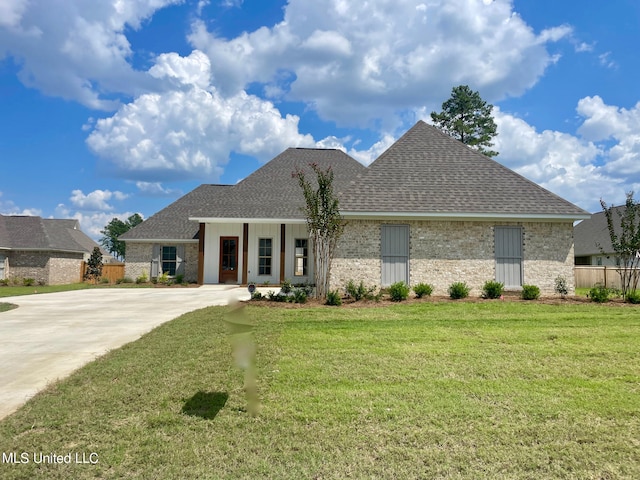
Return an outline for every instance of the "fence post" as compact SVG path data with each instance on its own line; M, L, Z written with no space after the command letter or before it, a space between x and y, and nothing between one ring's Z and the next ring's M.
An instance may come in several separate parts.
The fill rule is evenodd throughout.
M607 271L607 267L605 264L604 269L604 287L605 289L608 288L607 283L607 278L608 276Z

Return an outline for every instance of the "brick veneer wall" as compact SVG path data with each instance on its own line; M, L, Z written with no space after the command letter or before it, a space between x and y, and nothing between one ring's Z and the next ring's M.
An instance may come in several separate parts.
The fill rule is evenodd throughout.
M153 252L153 243L126 243L125 276L135 281L144 272L148 278L150 277L151 263ZM185 251L185 259L184 257L185 267L184 280L188 282L193 282L197 281L198 265L198 243L184 243ZM162 245L177 245L174 243L168 243Z
M537 285L545 295L554 293L554 281L557 276L564 276L571 291L574 292L573 255L573 223L548 222L544 223L532 222L416 221L402 223L410 225L410 285L422 282L434 285L434 293L446 295L450 283L464 280L472 289L472 295L479 294L485 281L495 279L494 226L523 226L524 259L523 266L524 283ZM381 280L380 235L380 223L400 224L400 222L380 222L365 220L354 220L349 222L339 243L332 267L331 287L342 289L350 279L370 285L379 285Z
M80 281L80 271L83 254L79 253L72 253L41 251L20 251L14 250L8 253L8 268L5 273L5 277L13 279L33 278L37 283L50 284L52 285L74 283Z

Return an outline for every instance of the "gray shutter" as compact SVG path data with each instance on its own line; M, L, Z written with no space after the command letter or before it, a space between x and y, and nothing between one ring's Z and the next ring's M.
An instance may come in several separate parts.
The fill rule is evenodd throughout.
M382 286L388 286L396 282L403 281L409 283L409 225L389 225L383 224L381 227L381 245L382 267Z
M158 277L159 273L160 263L160 254L161 250L160 245L154 244L152 249L151 270L151 275L150 273L151 278Z
M180 244L176 245L176 275L184 275L185 267L185 258L184 260L185 252L185 246Z
M6 259L4 255L0 255L0 280L5 279L5 269Z
M522 227L513 227L497 226L495 229L495 245L496 267L496 280L503 283L507 287L518 287L522 286L523 274L523 270L522 266L523 260L522 231Z

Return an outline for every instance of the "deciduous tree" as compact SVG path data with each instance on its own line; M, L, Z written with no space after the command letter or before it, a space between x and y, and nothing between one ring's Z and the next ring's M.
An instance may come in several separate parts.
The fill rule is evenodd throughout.
M99 247L94 247L90 257L87 262L86 270L84 276L85 280L92 280L96 284L98 280L102 275L103 266L102 259L102 254Z
M617 270L621 278L621 289L625 301L629 294L636 291L640 277L640 203L634 200L632 191L626 194L626 201L623 207L608 206L602 199L600 201L606 220L613 251L619 259ZM601 252L606 253L603 248L599 245Z
M331 265L337 242L343 232L345 224L339 211L339 202L334 193L333 187L334 173L330 167L326 170L321 170L317 164L309 164L315 174L318 188L307 179L303 170L297 169L293 175L297 177L305 199L305 205L303 209L306 217L308 231L314 254L314 276L316 287L316 298L325 299L329 290L330 275Z
M138 213L129 216L126 222L114 217L100 232L103 236L100 240L100 243L114 256L121 260L125 260L125 242L117 239L118 237L144 221Z

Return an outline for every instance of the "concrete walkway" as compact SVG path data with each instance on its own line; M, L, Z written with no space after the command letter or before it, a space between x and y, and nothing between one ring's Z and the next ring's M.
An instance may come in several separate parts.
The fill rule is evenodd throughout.
M67 376L73 371L109 351L135 340L155 327L184 313L212 305L226 305L232 299L244 300L250 298L246 288L215 285L196 288L152 289L94 289L25 296L0 298L0 302L6 302L20 305L17 309L0 313L0 420L15 411L30 398L50 383Z

